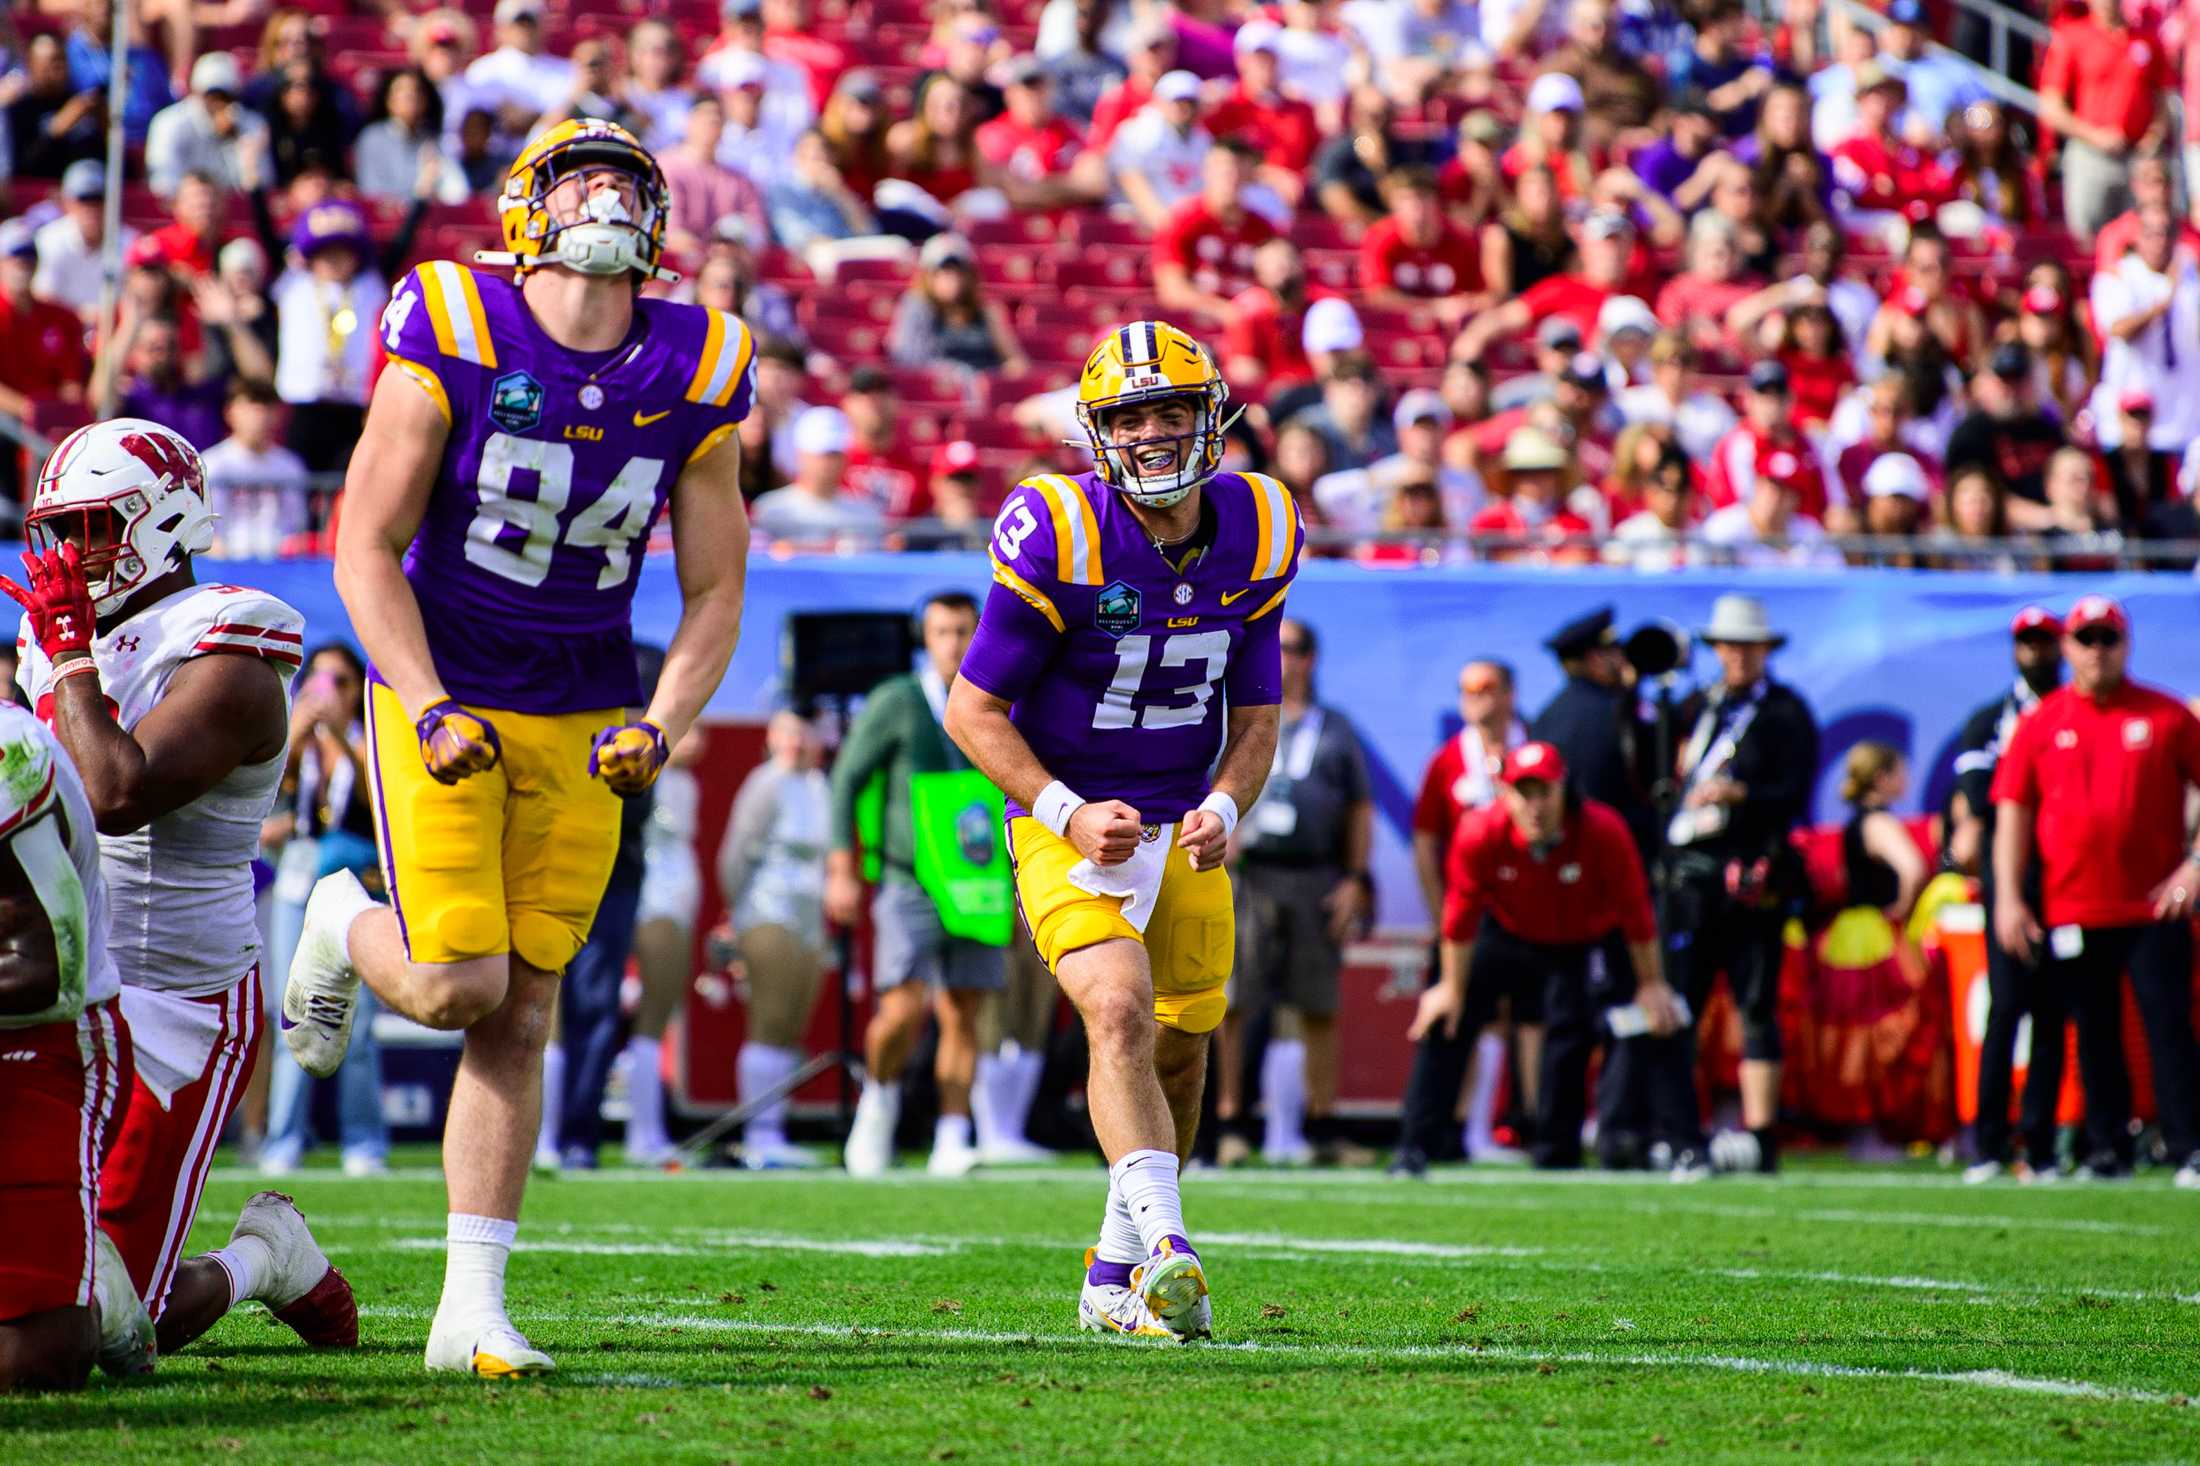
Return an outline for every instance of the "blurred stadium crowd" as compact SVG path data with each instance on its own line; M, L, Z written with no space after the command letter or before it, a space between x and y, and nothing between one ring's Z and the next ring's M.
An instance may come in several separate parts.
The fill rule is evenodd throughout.
M659 153L673 193L669 250L687 296L742 313L762 336L746 473L763 533L790 546L977 544L999 495L1029 469L1080 468L1067 389L1092 338L1120 321L1158 314L1212 341L1240 403L1230 466L1262 466L1290 485L1325 551L1392 566L1475 557L1628 564L2096 566L2158 555L2150 543L2200 538L2191 506L2200 423L2200 234L2185 217L2184 9L2147 0L2090 0L1997 35L1989 2L1798 0L1751 14L1736 0L1280 0L670 0L491 0L423 11L396 0L147 0L128 17L121 299L97 367L112 15L107 0L44 0L0 14L8 223L0 231L0 413L50 438L104 401L176 427L209 454L228 554L315 553L378 361L384 284L419 257L467 258L495 241L493 202L510 159L534 131L572 114L619 119Z

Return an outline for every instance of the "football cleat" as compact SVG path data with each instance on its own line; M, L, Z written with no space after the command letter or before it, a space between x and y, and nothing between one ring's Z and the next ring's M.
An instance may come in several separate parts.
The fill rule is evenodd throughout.
M487 1380L535 1376L554 1372L556 1365L549 1355L531 1345L506 1319L497 1318L485 1326L465 1323L446 1324L440 1311L432 1325L424 1359L428 1370L467 1373Z
M348 932L355 918L374 904L355 874L346 869L322 878L314 887L284 991L280 1020L283 1038L301 1068L316 1078L330 1077L340 1067L347 1052L358 1003L359 978L348 952Z
M979 1149L980 1163L989 1167L1007 1167L1044 1165L1052 1163L1057 1157L1057 1153L1020 1136L998 1136Z
M1133 1269L1130 1285L1156 1319L1179 1340L1211 1337L1211 1306L1200 1260L1183 1239L1165 1237L1146 1262Z
M1714 1174L1712 1167L1701 1152L1691 1147L1674 1153L1669 1172L1670 1180L1676 1184L1692 1184L1709 1179Z
M1082 1286L1078 1308L1080 1330L1125 1336L1177 1339L1176 1334L1154 1318L1143 1297L1125 1282L1094 1282L1090 1276L1097 1250L1088 1248L1085 1255L1087 1274Z
M126 1265L104 1229L94 1228L94 1299L100 1310L100 1334L97 1356L100 1367L111 1376L150 1374L155 1368L156 1344L154 1325L128 1274Z
M780 1140L751 1144L744 1142L740 1156L741 1164L749 1170L783 1170L814 1169L821 1165L819 1158L808 1150Z
M1964 1185L1975 1185L1988 1183L2001 1178L2007 1173L2007 1167L1999 1160L1985 1159L1968 1166L1962 1174L1962 1180Z
M2200 1191L2200 1155L2196 1155L2188 1160L2173 1176L2173 1186L2177 1189Z
M2059 1166L2051 1163L2037 1168L2026 1162L2018 1162L2015 1173L2020 1184L2028 1186L2050 1185L2059 1184L2064 1178Z
M927 1173L933 1176L953 1178L966 1176L978 1165L979 1151L966 1136L940 1135L936 1137L927 1165Z
M232 1232L231 1241L250 1236L264 1244L271 1259L271 1273L261 1281L258 1297L276 1318L313 1348L355 1348L359 1341L357 1308L351 1287L340 1272L330 1264L291 1197L271 1190L257 1193L247 1201Z

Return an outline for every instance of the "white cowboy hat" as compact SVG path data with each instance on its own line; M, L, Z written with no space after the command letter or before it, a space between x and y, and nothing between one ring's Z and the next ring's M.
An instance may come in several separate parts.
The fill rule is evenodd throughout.
M1699 630L1699 639L1705 643L1756 644L1776 649L1787 642L1786 634L1773 631L1764 602L1755 597L1741 594L1726 594L1717 599L1708 625Z

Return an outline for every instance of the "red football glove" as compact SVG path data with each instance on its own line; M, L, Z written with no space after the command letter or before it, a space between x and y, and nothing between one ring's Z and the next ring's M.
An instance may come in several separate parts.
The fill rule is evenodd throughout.
M668 746L662 730L645 719L633 723L606 727L595 736L590 754L589 774L601 778L615 792L627 797L649 789L668 758Z
M89 655L96 628L96 616L76 544L64 540L58 548L39 555L26 551L21 557L30 585L29 589L0 574L0 590L25 608L32 635L52 663L59 664L66 656Z
M428 707L416 721L416 731L425 768L438 782L448 785L494 767L501 757L501 742L494 726L488 720L447 698Z

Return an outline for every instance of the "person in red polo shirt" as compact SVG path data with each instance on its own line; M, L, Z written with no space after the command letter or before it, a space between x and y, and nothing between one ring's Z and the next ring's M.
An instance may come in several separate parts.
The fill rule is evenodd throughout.
M1077 128L1055 112L1052 79L1036 56L1023 54L1008 62L1001 77L1006 110L977 128L973 139L982 158L1014 177L1034 183L1068 173L1083 148Z
M2128 199L2130 162L2133 152L2154 150L2164 131L2159 97L2171 83L2171 70L2157 38L2126 26L2119 0L2087 0L2086 12L2056 21L2039 73L2040 121L2062 139L2062 178L2065 220L2070 232L2082 240L2091 237L2120 211Z
M1463 361L1478 361L1491 342L1525 332L1556 315L1574 322L1585 339L1594 335L1604 301L1624 291L1636 235L1627 215L1603 209L1589 215L1580 229L1578 270L1547 277L1518 296L1469 320L1452 347L1452 358Z
M1283 95L1279 88L1278 44L1282 28L1257 16L1238 27L1233 44L1238 79L1236 85L1209 109L1202 122L1216 138L1242 138L1260 151L1259 178L1294 208L1304 197L1307 170L1322 136L1315 113L1309 103Z
M72 311L33 296L32 285L37 265L37 247L33 230L22 220L12 220L0 225L0 412L27 421L40 401L80 401L88 383L91 365L85 347L83 322Z
M1995 936L2019 962L2038 961L2032 1060L2045 1094L2057 1092L2065 1017L2074 1012L2086 1106L2086 1174L2102 1178L2128 1176L2132 1161L2130 1080L2121 1046L2121 974L2128 972L2151 1056L2160 1127L2179 1188L2200 1189L2200 1050L2191 1027L2192 921L2200 886L2200 852L2188 847L2184 814L2188 790L2200 785L2200 720L2175 697L2126 678L2131 628L2123 607L2109 596L2087 595L2065 617L2064 650L2072 678L2019 723L1993 778ZM2026 899L2026 877L2036 848L2040 867L2039 909Z
M1315 373L1304 342L1304 322L1313 299L1303 259L1296 245L1281 236L1262 244L1253 255L1254 284L1231 299L1225 316L1221 353L1225 375L1238 395L1257 402L1285 388L1314 381Z
M1872 60L1857 69L1856 127L1850 136L1834 147L1831 166L1836 187L1847 195L1854 210L1861 214L1898 215L1913 222L1926 218L1957 195L1954 179L1932 154L1903 140L1895 131L1894 119L1908 96L1903 79Z
M1395 168L1382 179L1382 195L1392 213L1370 226L1360 244L1360 284L1372 304L1395 308L1430 307L1445 328L1454 330L1464 318L1494 303L1482 275L1479 243L1473 235L1452 223L1443 211L1434 172L1423 166Z
M1571 1168L1580 1165L1587 1064L1603 1007L1626 1000L1626 977L1594 968L1591 958L1615 928L1624 935L1633 969L1633 995L1654 1033L1667 1034L1678 1028L1679 1012L1663 978L1655 919L1642 860L1623 818L1611 807L1569 791L1563 758L1552 744L1531 741L1513 750L1503 767L1500 802L1463 818L1453 836L1442 925L1442 980L1424 993L1408 1035L1418 1042L1475 1028L1508 999L1527 1055L1529 1024L1547 1027L1533 1081L1523 1085L1538 1113L1534 1157L1539 1168Z
M1771 479L1796 494L1796 512L1822 522L1827 514L1828 496L1817 452L1795 425L1788 372L1775 360L1758 361L1750 370L1743 396L1744 418L1715 448L1706 477L1706 495L1717 509L1748 500L1760 479Z
M1257 155L1248 145L1233 138L1214 145L1203 160L1201 190L1197 196L1178 205L1154 240L1152 259L1155 294L1165 309L1199 313L1221 323L1228 320L1231 297L1252 282L1255 250L1277 235L1269 221L1245 207L1242 196Z

